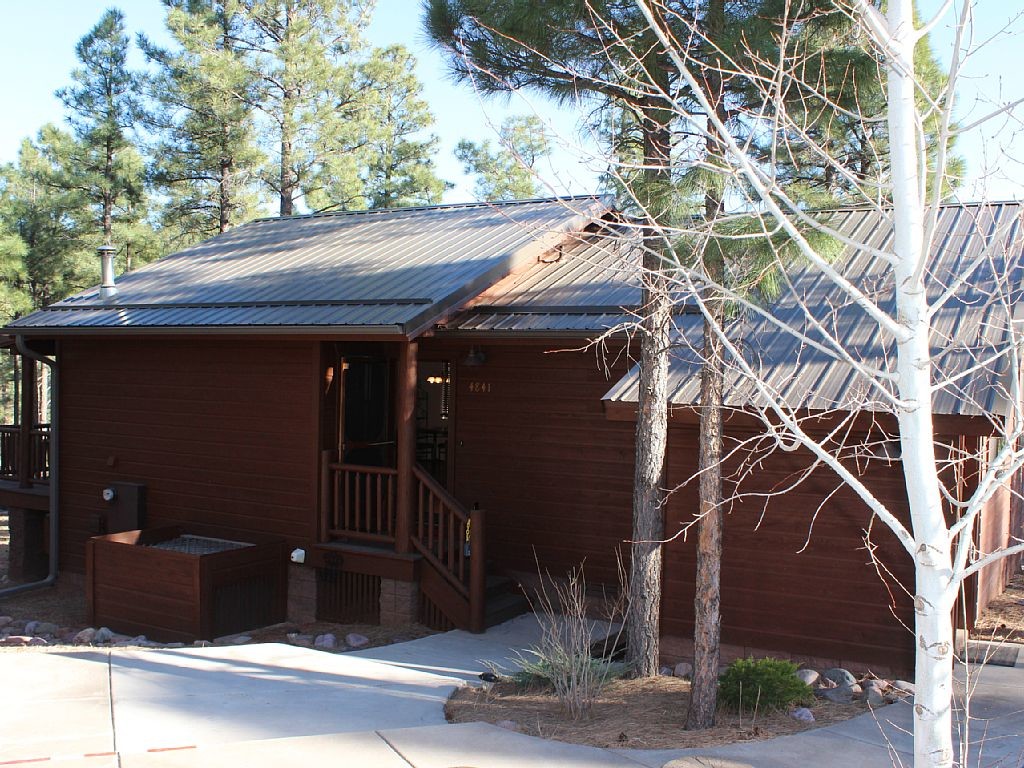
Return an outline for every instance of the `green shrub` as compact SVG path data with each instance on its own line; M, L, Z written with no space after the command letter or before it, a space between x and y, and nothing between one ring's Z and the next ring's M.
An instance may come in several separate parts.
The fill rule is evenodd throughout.
M768 658L755 660L750 658L735 660L720 677L719 700L722 707L738 712L771 711L786 709L795 704L810 704L813 700L813 693L811 688L794 675L798 666L790 661Z

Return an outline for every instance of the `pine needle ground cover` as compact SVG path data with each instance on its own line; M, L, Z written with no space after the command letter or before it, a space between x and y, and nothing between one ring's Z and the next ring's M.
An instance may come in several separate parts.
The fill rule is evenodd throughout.
M683 679L665 676L645 679L611 681L603 688L588 718L573 721L549 691L502 682L483 687L468 687L457 690L446 706L446 716L450 723L485 722L516 726L520 732L539 737L604 748L662 749L704 747L743 741L767 739L827 725L868 712L867 706L861 702L841 705L819 700L810 707L816 722L808 724L796 721L785 712L733 714L719 711L716 728L699 731L685 731L684 727L689 700L690 682Z

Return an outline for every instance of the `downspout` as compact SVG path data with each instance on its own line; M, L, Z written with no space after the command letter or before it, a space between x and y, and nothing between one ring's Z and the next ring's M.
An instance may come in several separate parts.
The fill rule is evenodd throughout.
M49 449L50 476L49 481L49 562L48 575L42 580L19 585L0 590L0 598L38 588L53 586L56 582L58 570L59 550L59 471L58 460L59 428L60 380L56 360L37 353L28 347L22 335L17 335L15 339L18 352L24 356L49 366L51 370L51 422ZM22 419L30 416L23 413Z

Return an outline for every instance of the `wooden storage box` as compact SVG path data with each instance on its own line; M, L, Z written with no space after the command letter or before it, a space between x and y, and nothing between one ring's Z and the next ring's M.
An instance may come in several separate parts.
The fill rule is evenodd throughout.
M209 639L283 621L286 612L287 568L284 540L245 534L245 541L195 536L175 526L130 531L91 538L87 543L86 558L87 605L91 626L106 626L120 633L142 635L160 642L191 642L197 639Z

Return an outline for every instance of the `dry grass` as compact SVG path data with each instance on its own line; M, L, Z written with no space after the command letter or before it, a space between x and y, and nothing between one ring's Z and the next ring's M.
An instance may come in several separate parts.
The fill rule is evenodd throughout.
M1018 574L1011 582L1004 593L995 599L981 615L971 635L971 639L997 641L1024 642L1024 574Z
M573 722L550 693L539 690L523 690L512 683L499 683L487 688L463 688L456 691L446 706L446 718L453 723L481 721L491 723L514 721L524 733L550 739L605 748L610 747L653 749L705 747L728 743L772 738L830 724L869 711L864 703L840 705L818 700L811 708L817 722L808 724L794 720L785 712L736 715L720 712L717 726L713 729L691 732L684 729L690 689L688 681L670 676L637 680L619 680L609 683L599 696L589 718Z

